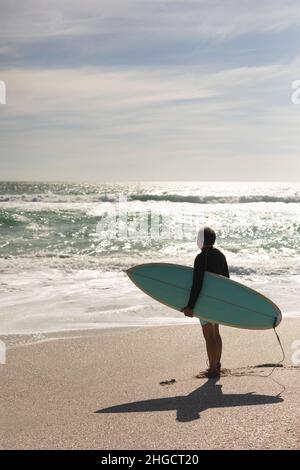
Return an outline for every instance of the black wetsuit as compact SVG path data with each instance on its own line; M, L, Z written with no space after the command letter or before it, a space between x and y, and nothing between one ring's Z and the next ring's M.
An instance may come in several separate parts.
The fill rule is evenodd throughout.
M212 247L208 247L203 249L196 257L194 263L193 282L187 307L193 309L201 290L204 274L205 270L206 271L222 275L229 278L229 272L227 263L226 259L224 255L221 251L216 248Z

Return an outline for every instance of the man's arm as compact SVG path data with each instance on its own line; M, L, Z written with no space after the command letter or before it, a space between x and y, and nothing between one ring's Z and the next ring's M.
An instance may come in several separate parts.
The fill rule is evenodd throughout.
M187 307L193 309L196 302L200 293L202 287L203 279L205 271L204 261L202 253L195 258L194 264L193 277L193 281L190 293L189 301L188 302Z
M226 277L230 278L228 266L226 258L224 256L224 264L223 273L225 274L222 274Z

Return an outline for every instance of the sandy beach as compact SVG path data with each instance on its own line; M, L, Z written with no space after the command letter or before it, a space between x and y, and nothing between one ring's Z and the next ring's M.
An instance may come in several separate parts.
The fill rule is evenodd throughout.
M1 2L0 27L0 431L0 450L96 450L100 451L157 450L178 454L191 450L300 450L300 166L299 162L300 60L300 1L228 1L128 0L42 1L20 2ZM216 326L208 325L203 332L197 314L204 322L230 325L220 327L224 351L220 362L221 343ZM100 465L112 463L101 461L101 452L93 452Z
M195 379L195 374L205 367L205 353L201 330L197 325L185 326L114 329L89 332L78 338L64 338L37 344L9 349L7 355L7 364L1 366L1 447L5 449L279 449L295 449L300 447L300 368L291 363L293 341L300 338L299 320L286 319L278 329L286 352L284 367L276 368L270 377L262 377L272 372L270 367L248 367L256 365L277 362L282 355L273 331L254 332L222 327L224 347L223 367L229 370L219 380ZM177 380L167 386L159 384L172 379Z

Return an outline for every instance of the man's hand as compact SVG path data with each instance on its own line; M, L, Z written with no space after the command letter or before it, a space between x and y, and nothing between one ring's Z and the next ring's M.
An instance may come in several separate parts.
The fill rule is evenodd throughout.
M185 316L189 317L193 317L193 311L192 309L188 307L184 307L181 311L183 312Z

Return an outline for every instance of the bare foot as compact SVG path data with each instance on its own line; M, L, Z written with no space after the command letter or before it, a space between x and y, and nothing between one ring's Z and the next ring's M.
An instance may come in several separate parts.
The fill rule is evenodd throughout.
M206 377L209 378L215 378L220 377L220 369L218 368L216 369L208 369L206 372Z
M197 375L193 376L198 379L212 378L216 378L220 377L221 373L219 369L217 369L213 371L212 370L200 371Z

